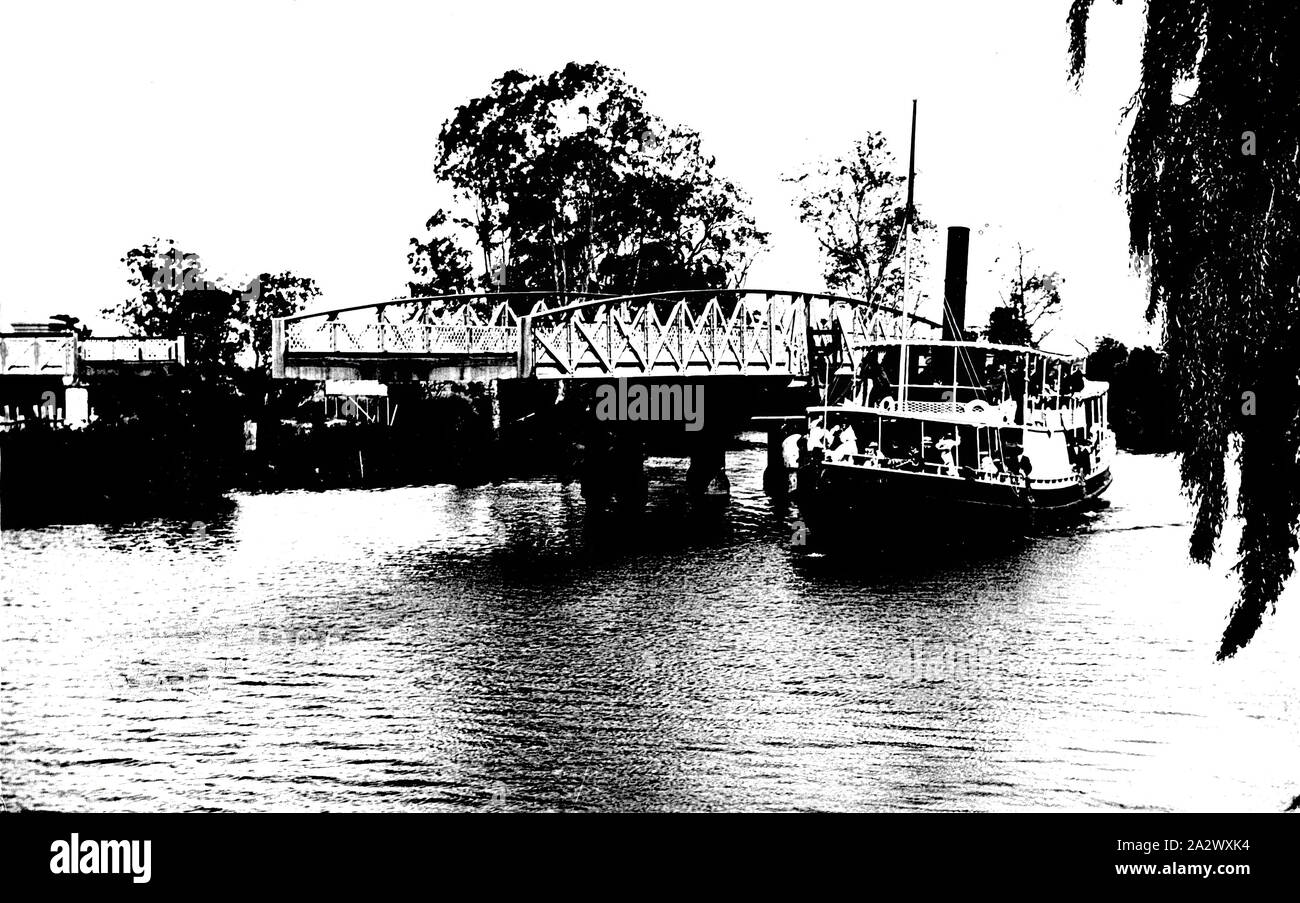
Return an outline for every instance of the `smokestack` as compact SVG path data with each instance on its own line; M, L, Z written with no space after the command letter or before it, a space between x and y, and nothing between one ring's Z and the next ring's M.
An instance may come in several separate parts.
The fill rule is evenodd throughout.
M964 339L964 331L969 243L969 228L961 226L948 227L946 265L944 286L945 306L943 321L942 338L946 341Z

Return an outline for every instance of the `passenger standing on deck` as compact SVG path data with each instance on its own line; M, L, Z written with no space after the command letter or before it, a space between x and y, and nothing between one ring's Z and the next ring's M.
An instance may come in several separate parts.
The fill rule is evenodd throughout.
M1008 390L1010 394L1010 400L1014 400L1015 408L1014 423L1023 423L1025 414L1024 407L1024 394L1026 386L1025 380L1026 378L1023 361L1017 360L1008 373Z
M875 406L884 398L888 396L892 387L878 354L867 352L864 356L860 366L859 379L862 386L862 395L866 406Z
M1082 392L1086 384L1086 380L1082 371L1076 368L1071 370L1062 383L1062 392L1066 394L1076 395Z
M999 405L1008 400L1011 396L1009 372L1006 363L999 364L995 379L995 383Z
M936 443L935 447L946 470L950 474L956 474L956 448L959 442L955 439L946 437L941 439Z
M859 453L856 434L851 425L847 425L842 427L838 435L839 442L835 450L836 456L848 460Z
M799 457L800 443L803 437L797 433L793 433L784 439L781 446L782 450L782 458L784 467L789 471L796 470L799 465Z
M809 431L808 440L807 444L809 449L828 449L833 434L820 423L813 423Z

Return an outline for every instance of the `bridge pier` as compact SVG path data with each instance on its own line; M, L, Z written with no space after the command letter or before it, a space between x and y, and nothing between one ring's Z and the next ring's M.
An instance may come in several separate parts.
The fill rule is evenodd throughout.
M730 484L725 467L725 450L723 437L714 435L703 440L690 452L690 461L686 478L688 493L694 496L730 496Z
M794 476L797 470L797 457L787 453L786 443L790 436L801 434L805 418L794 416L763 416L755 418L755 421L766 425L767 434L766 449L766 463L763 479L764 490L770 495L780 497L789 493L793 487Z
M763 478L764 489L769 495L778 496L786 494L789 489L789 478L783 454L783 443L787 433L781 424L769 424L767 431L766 462Z
M589 430L583 451L579 477L584 499L591 505L602 506L612 502L622 507L635 508L645 505L648 489L648 482L644 469L644 446L640 437L627 428L601 429L597 427Z
M645 456L643 442L629 431L621 431L616 435L614 463L615 498L620 504L629 508L639 508L645 505L648 493L648 479L645 473L644 464Z

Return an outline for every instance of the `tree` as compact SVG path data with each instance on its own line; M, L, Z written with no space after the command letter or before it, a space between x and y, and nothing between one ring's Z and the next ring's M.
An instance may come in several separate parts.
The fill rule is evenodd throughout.
M448 212L438 208L426 223L427 240L421 241L417 236L410 239L411 250L406 258L418 280L407 283L412 297L429 297L470 292L475 287L470 253L461 246L453 233L449 231Z
M269 365L272 317L285 316L300 310L320 292L313 280L286 272L275 275L266 272L243 287L228 287L224 280L209 278L198 254L182 252L173 240L153 239L123 256L133 293L115 306L103 310L104 315L118 320L134 335L171 338L185 337L187 362L203 375L231 376L239 367L239 359L250 347L258 367L265 370Z
M271 363L272 319L291 315L304 310L310 301L320 295L320 289L311 278L298 276L286 271L279 274L264 273L245 291L254 295L248 312L249 328L256 367L269 376Z
M1300 63L1294 49L1300 39L1300 8L1296 4L1238 0L1148 0L1140 81L1128 112L1133 116L1122 176L1130 220L1130 251L1147 269L1150 285L1148 317L1163 313L1166 365L1177 378L1176 433L1183 483L1197 509L1189 549L1194 560L1208 564L1217 546L1229 506L1225 470L1232 448L1240 475L1236 510L1243 522L1237 565L1241 590L1223 635L1218 658L1230 657L1251 640L1293 572L1300 504L1300 243L1300 117L1296 116L1295 85L1300 83ZM1086 31L1092 0L1074 0L1069 13L1071 76L1078 82L1085 67Z
M880 131L854 142L847 154L820 162L801 174L784 177L784 181L799 186L796 204L801 222L811 227L820 247L825 281L830 291L863 297L879 293L887 298L902 299L904 258L899 248L906 212L906 176L895 173L895 161ZM934 224L914 215L912 226L911 277L913 286L920 284L915 275L925 267L926 245L933 240Z
M1025 346L1031 344L1031 330L1020 310L1008 303L994 308L990 312L985 338L990 342L996 344Z
M155 238L139 247L131 249L122 260L128 270L128 283L134 290L134 294L102 312L124 324L134 334L149 337L185 337L187 361L201 373L232 372L236 367L236 357L249 341L248 309L249 300L245 292L228 289L208 278L198 254L182 252L171 239L164 250L162 239Z
M1163 453L1173 450L1172 404L1175 393L1172 376L1162 354L1149 346L1130 349L1112 337L1103 337L1087 358L1087 375L1089 379L1107 382L1110 386L1108 406L1109 422L1120 447L1140 453Z
M1113 383L1118 372L1123 366L1128 357L1128 349L1123 343L1111 336L1104 336L1098 340L1097 346L1089 355L1087 361L1087 375L1089 379Z
M989 342L1037 347L1050 335L1052 329L1043 329L1059 312L1061 305L1060 284L1064 281L1058 272L1041 272L1031 266L1026 276L1026 250L1017 242L1006 293L1002 295L1003 304L991 310L986 337Z
M748 214L748 199L735 185L715 173L715 160L703 153L698 133L682 128L673 129L645 109L643 95L616 71L600 64L571 64L542 78L511 70L493 82L491 92L460 107L440 131L434 172L452 185L466 212L452 221L467 230L476 244L484 282L499 289L630 293L671 288L716 288L741 281L753 256L767 241Z

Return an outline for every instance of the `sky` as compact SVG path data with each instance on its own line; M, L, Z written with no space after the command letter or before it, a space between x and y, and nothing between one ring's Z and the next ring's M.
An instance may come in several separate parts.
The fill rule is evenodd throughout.
M0 17L0 212L0 323L70 313L113 333L99 311L127 295L123 253L157 235L201 254L208 272L241 282L259 272L288 270L315 278L328 308L383 300L406 293L408 240L449 196L431 174L435 135L457 106L488 91L491 81L509 68L545 74L571 61L598 61L622 70L661 118L699 130L721 173L745 189L771 246L750 268L750 287L815 291L825 288L814 237L798 220L784 175L842 151L865 132L880 130L905 160L912 98L919 100L916 196L921 212L940 226L972 227L968 324L981 324L1003 288L994 259L1020 241L1040 268L1061 273L1064 309L1047 347L1070 352L1106 333L1130 342L1159 340L1144 320L1145 282L1129 265L1124 201L1117 191L1125 133L1122 110L1137 84L1143 4L1097 4L1090 27L1089 68L1079 91L1066 80L1068 0L747 3L675 2L316 3L8 3ZM943 253L936 253L929 280L941 285Z

